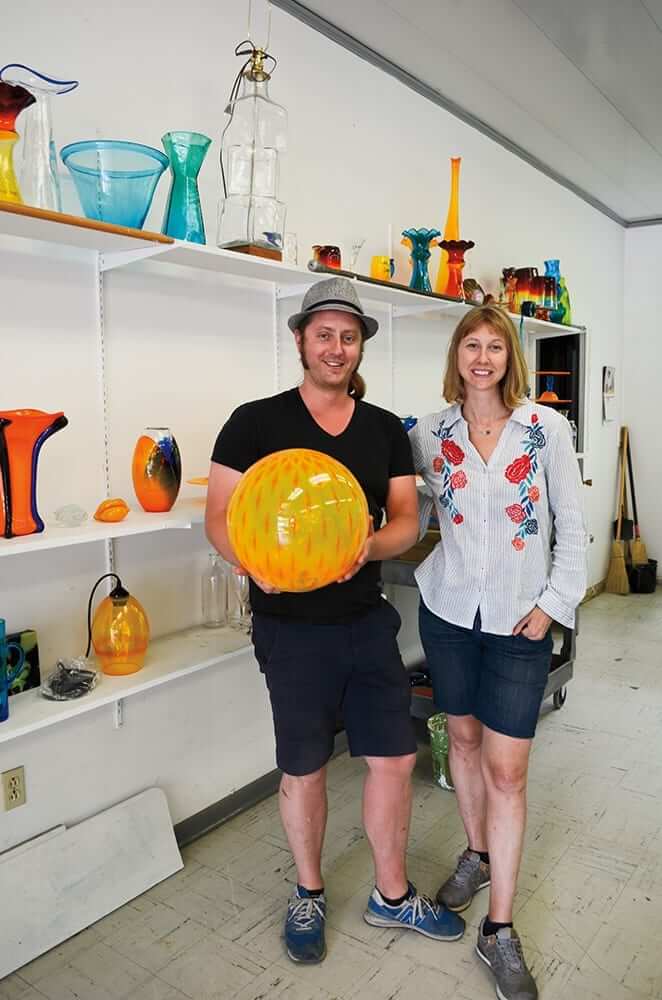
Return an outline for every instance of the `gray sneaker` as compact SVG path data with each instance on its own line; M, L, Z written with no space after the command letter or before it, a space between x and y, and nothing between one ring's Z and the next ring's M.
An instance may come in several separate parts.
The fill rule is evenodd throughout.
M483 933L484 919L479 928L476 949L478 955L491 969L495 977L496 985L496 993L500 1000L537 1000L538 992L535 982L525 962L519 937L513 928L501 928L496 935L485 936Z
M437 902L454 912L461 912L469 906L475 894L481 889L490 885L490 866L481 861L479 854L467 849L460 857L455 871L439 890L436 897Z

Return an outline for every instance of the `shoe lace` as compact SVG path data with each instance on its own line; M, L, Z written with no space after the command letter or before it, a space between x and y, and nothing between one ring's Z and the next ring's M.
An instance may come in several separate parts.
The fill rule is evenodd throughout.
M289 920L293 922L297 931L303 932L313 930L318 919L325 920L325 915L324 910L316 898L302 898L293 901L290 906Z
M497 947L501 952L504 963L513 971L521 971L525 966L525 962L520 939L516 935L509 938L502 939L497 937Z
M464 854L459 857L456 870L451 877L451 881L455 884L462 884L465 880L465 879L473 874L476 867L476 862L469 856Z
M404 902L400 915L413 925L424 920L427 913L431 913L434 917L439 909L429 896L416 894Z

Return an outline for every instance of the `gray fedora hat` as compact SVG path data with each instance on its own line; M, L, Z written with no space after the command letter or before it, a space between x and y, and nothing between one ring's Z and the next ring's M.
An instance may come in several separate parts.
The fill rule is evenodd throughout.
M303 319L319 311L329 310L346 312L357 316L362 323L365 331L364 339L368 339L376 333L379 325L376 319L365 314L362 307L353 282L346 278L339 276L317 282L308 289L302 301L301 311L291 316L288 320L288 326L293 331L299 327Z

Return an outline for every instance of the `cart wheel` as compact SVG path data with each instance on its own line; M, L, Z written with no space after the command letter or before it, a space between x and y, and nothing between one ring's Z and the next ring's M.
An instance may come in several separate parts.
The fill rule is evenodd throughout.
M567 687L562 687L555 692L554 691L553 699L553 703L554 709L558 710L562 708L566 702L567 696Z

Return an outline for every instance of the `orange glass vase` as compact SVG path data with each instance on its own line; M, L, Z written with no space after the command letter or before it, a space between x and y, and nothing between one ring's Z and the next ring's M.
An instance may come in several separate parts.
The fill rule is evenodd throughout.
M44 524L37 511L36 498L37 467L40 450L46 439L69 423L63 412L49 413L33 409L20 409L11 411L0 411L0 532L7 538L41 532L44 528Z
M21 86L14 86L0 80L0 200L16 203L23 203L13 164L13 151L15 144L19 137L15 129L15 121L21 111L33 104L35 100L34 96Z
M461 157L451 157L451 190L447 217L443 235L444 241L459 241L459 184ZM445 294L449 279L449 260L447 251L442 248L438 273L434 290L438 294Z
M181 458L177 443L167 427L150 427L145 430L136 443L133 456L132 469L133 483L137 499L146 512L167 512L172 508L178 495L181 483Z
M441 240L439 245L443 253L448 254L448 281L442 293L450 297L464 299L463 284L463 278L464 256L466 252L475 246L474 241L452 240Z

